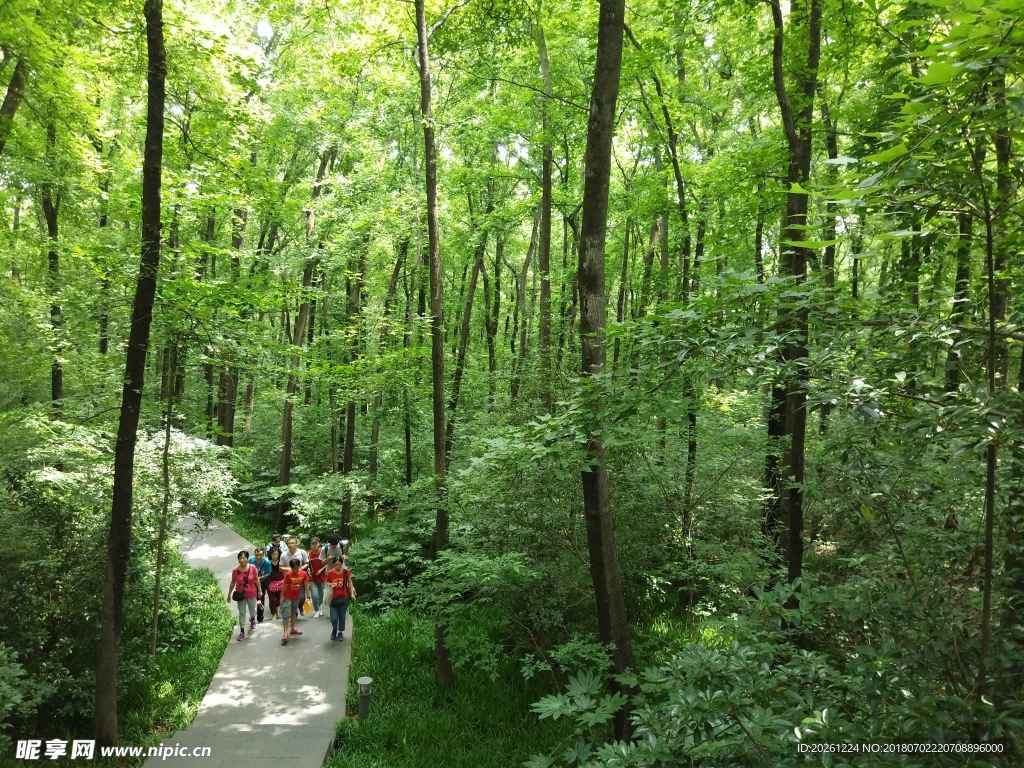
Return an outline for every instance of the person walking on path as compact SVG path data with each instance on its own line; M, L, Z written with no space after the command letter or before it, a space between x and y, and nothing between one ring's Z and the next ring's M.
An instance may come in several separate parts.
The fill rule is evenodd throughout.
M328 536L328 544L323 547L321 552L320 559L330 565L335 557L343 557L347 555L347 542L343 542L337 533L333 533Z
M273 620L277 619L282 596L281 591L283 585L284 571L280 566L280 554L279 550L275 549L270 551L269 558L271 565L271 571L267 578L266 584L266 588L269 594L268 607Z
M325 585L327 578L328 563L321 558L322 549L318 538L315 537L311 539L310 549L308 554L309 558L310 588L312 595L313 618L319 618L322 614L322 606L324 601Z
M330 604L330 614L332 625L331 641L344 641L343 633L346 625L347 610L350 600L356 600L355 589L351 579L351 571L345 566L343 557L334 557L332 570L328 572L327 580L332 589L332 598Z
M240 641L245 639L245 629L246 615L248 610L250 632L254 630L257 622L256 615L256 603L257 597L262 597L262 591L256 566L249 563L249 551L241 550L237 556L238 565L232 570L231 579L229 584L227 602L235 601L238 606L240 632L237 638Z
M265 548L265 555L269 558L273 550L277 550L282 557L287 552L287 548L284 542L282 542L280 533L274 532L270 541Z
M296 628L296 620L300 604L300 597L303 588L309 580L308 573L300 568L301 564L299 558L293 556L290 561L290 570L284 574L283 599L281 610L282 626L283 630L282 644L287 644L290 635L302 635L301 631Z
M281 552L282 569L284 570L289 566L292 559L298 558L300 562L300 569L309 573L309 558L306 551L298 547L297 537L291 536L287 540L287 549ZM303 613L302 606L306 599L307 587L303 583L299 598L299 615Z
M257 603L257 623L263 623L265 607L264 603L265 595L267 591L267 581L272 569L271 561L264 555L264 550L260 548L255 548L255 555L249 558L249 562L256 567L261 591L263 595Z

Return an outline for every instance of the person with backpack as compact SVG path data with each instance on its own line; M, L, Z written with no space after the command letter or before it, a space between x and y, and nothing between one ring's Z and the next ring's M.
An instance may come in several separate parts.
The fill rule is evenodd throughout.
M321 560L329 566L335 557L341 557L346 555L347 551L338 534L332 532L328 537L328 544L323 546L320 557Z
M331 641L343 641L347 617L347 609L350 601L356 601L355 589L351 579L351 571L345 566L343 557L334 557L333 562L333 569L327 573L327 582L332 590L332 596L330 604L330 614L332 625Z
M283 557L288 548L286 546L282 539L281 533L273 532L271 541L267 545L265 549L266 558L269 558L272 551L277 550L279 554Z
M249 563L256 567L261 589L264 594L267 592L267 581L272 569L271 561L266 557L263 549L257 548L255 551L255 555L249 558ZM257 623L263 623L265 607L262 596L257 603Z
M254 630L257 622L256 615L256 603L257 597L262 597L262 588L259 580L256 566L249 563L249 552L244 550L238 553L237 557L238 565L232 570L231 579L228 590L228 602L235 601L238 605L240 633L236 639L240 641L245 639L245 626L247 611L250 621L250 631Z

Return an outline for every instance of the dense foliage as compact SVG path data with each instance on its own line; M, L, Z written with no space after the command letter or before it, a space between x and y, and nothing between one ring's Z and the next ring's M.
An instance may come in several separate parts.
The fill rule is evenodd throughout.
M162 721L138 689L166 676L147 655L158 522L163 509L163 427L170 418L170 516L231 514L262 536L269 529L348 532L372 645L393 625L419 678L434 639L449 652L455 676L536 698L535 713L566 725L564 733L539 722L535 748L509 747L504 761L580 766L813 764L798 744L875 741L1001 745L1003 753L830 756L831 765L1017 765L1024 759L1024 474L1020 281L1024 31L1022 0L824 0L631 3L626 12L604 251L607 364L584 372L579 261L587 137L599 9L596 4L504 2L426 3L432 100L424 107L412 5L398 2L168 2L161 260L139 435L120 701L142 731ZM138 264L146 38L139 3L12 0L0 9L0 221L0 538L28 555L10 562L9 612L27 620L0 633L0 723L70 731L89 720L115 428ZM606 454L614 543L636 668L612 682L599 605L581 475L600 470L594 436ZM195 647L194 580L169 555L158 636L162 648ZM432 386L442 365L448 473L438 474ZM428 237L426 153L436 140L438 244ZM612 738L625 690L633 698L631 743ZM431 314L431 246L438 246L441 315ZM433 709L409 703L408 719L428 717Z

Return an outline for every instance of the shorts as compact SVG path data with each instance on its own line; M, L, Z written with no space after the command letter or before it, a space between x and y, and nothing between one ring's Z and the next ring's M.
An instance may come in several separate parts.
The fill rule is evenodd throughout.
M298 598L290 599L285 597L281 602L280 610L279 614L283 621L287 622L291 616L293 609L297 617L300 600Z

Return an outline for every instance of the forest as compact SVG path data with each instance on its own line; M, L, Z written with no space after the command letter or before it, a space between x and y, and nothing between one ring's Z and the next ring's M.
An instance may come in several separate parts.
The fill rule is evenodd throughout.
M189 569L168 541L180 518L220 519L256 543L278 530L348 538L360 591L351 669L381 679L374 719L339 722L334 766L1012 766L1024 764L1024 312L1024 229L1024 0L306 0L0 0L0 541L5 541L6 619L0 633L0 763L11 761L18 738L95 738L99 744L149 743L190 723L231 635L231 619L212 576ZM827 745L861 745L857 752L814 752Z

